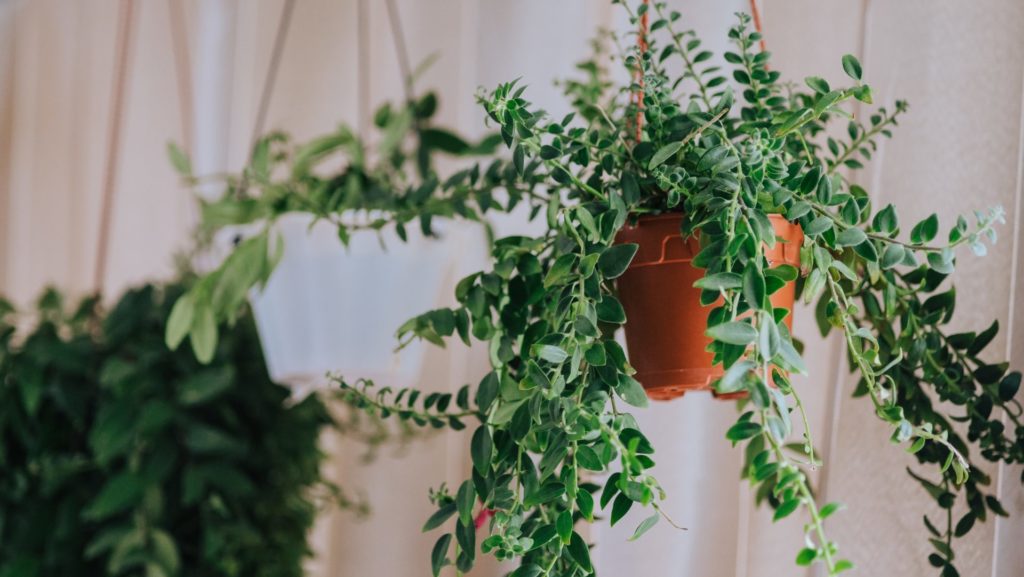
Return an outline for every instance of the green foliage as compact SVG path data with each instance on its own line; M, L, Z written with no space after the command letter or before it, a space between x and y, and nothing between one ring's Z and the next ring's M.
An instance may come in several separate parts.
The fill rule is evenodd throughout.
M320 481L319 434L332 420L316 396L289 406L287 390L268 381L255 328L247 315L220 336L206 366L198 363L189 351L170 352L163 341L171 305L185 290L182 285L144 286L126 293L107 314L91 298L69 313L60 294L50 291L41 298L33 329L26 336L15 332L16 317L9 307L0 306L0 543L0 575L21 577L126 575L218 577L239 576L300 576L302 561L307 555L306 535L313 522L317 500L329 497L333 488Z
M478 220L489 210L510 210L532 195L531 190L518 188L517 167L501 159L465 168L442 180L434 166L439 155L466 157L492 154L501 143L495 134L473 144L454 133L431 124L438 105L434 93L429 93L398 108L385 103L374 115L375 135L359 135L343 124L334 132L294 146L284 133L270 133L255 144L249 163L240 174L223 177L225 188L220 200L202 202L202 221L198 233L201 247L209 242L215 232L229 226L252 224L259 230L238 245L219 268L201 278L176 305L166 335L167 345L174 350L188 337L198 359L208 362L216 346L218 325L233 321L252 288L266 284L284 250L273 226L277 218L286 213L301 212L335 225L340 242L346 244L355 232L378 232L392 226L401 240L406 241L408 227L415 226L426 236L434 235L434 220L455 218ZM169 149L171 162L189 185L206 184L210 177L192 174L189 159L173 144ZM499 187L508 193L500 203L494 199L492 190Z
M778 518L805 515L803 547L794 555L797 565L819 564L832 576L853 568L825 533L824 520L839 511L839 504L817 505L805 472L819 463L801 399L787 375L807 373L797 345L783 320L793 311L773 307L768 295L794 280L805 303L815 303L821 332L840 331L860 383L857 389L898 443L933 471L911 473L947 513L944 531L924 517L935 552L928 560L946 575L955 575L954 541L990 514L1006 514L971 458L1014 464L1024 463L1020 374L984 358L997 326L975 333L947 334L955 298L944 281L955 268L955 249L965 245L984 255L1003 217L1000 208L957 220L945 237L935 216L915 225L905 240L894 207L874 208L866 191L849 180L907 109L903 101L847 125L848 141L828 136L830 124L852 115L844 108L852 101L873 102L860 62L848 55L840 64L853 83L838 87L812 76L801 86L783 83L743 13L728 34L735 49L722 55L731 70L716 65L692 31L678 31L680 15L659 2L636 7L618 1L636 24L642 11L650 18L649 50L627 47L617 58L634 81L618 87L607 80L605 60L581 65L585 80L563 84L576 112L552 120L530 103L518 82L501 84L479 101L513 156L503 182L512 201L525 193L548 228L541 236L500 238L493 246L491 268L463 279L456 288L457 307L423 313L400 328L400 339L422 338L441 345L450 337L486 343L492 368L472 396L466 387L454 397L339 382L346 399L372 415L421 426L471 428L472 475L453 495L443 486L430 495L438 509L423 529L443 531L431 554L435 574L448 563L469 571L478 552L521 562L514 575L586 575L593 572L588 548L575 523L593 521L599 509L615 525L635 506L654 509L634 532L640 537L659 517L671 522L660 504L666 495L652 473L654 448L624 404L642 406L647 400L614 333L625 321L614 280L627 269L637 249L615 243L622 226L644 215L681 212L683 236L699 236L701 249L693 262L706 273L697 284L710 308L707 330L715 363L725 370L715 387L721 392L745 392L740 416L726 437L745 451L744 477ZM802 226L801 270L767 261L765 248L777 244L771 214ZM969 512L955 520L951 511L961 499ZM793 441L794 418L803 422L803 438Z
M724 55L743 100L738 107L717 66L697 66L710 58L691 33L674 30L679 16L654 3L651 29L670 38L662 49L653 33L648 53L629 48L620 60L631 70L642 69L643 112L630 97L642 88L634 82L609 95L610 84L596 76L604 64L581 65L590 80L565 85L578 113L555 122L533 108L515 82L501 85L480 102L524 170L518 186L545 191L548 232L539 238L500 238L493 249L493 269L465 278L455 294L461 304L447 315L464 320L458 336L488 342L493 371L481 383L475 405L453 415L416 412L413 392L386 392L371 409L435 424L472 415L481 422L473 434L473 486L483 510L494 511L481 550L502 559L521 558L520 575L583 575L592 571L584 542L565 520L593 519L595 500L580 482L584 471L608 472L598 500L614 525L633 505L653 507L661 517L664 493L651 473L653 447L616 400L641 406L646 400L613 333L626 316L601 312L619 310L614 279L627 268L636 248L614 242L623 223L644 214L681 211L684 235L700 235L702 250L694 262L707 271L699 285L714 302L707 331L715 361L727 370L716 386L722 392L747 391L746 409L726 437L746 448L745 476L775 509L775 520L806 510L806 545L796 557L798 566L821 562L831 576L852 568L825 534L823 520L839 509L838 503L817 507L804 468L817 463L809 429L800 443L790 443L793 416L809 421L787 374L806 371L783 319L790 311L772 308L766 296L797 276L805 302L817 302L821 327L843 331L853 365L877 414L924 464L937 464L943 481L925 485L948 511L959 493L968 503L969 513L945 532L934 531L935 565L954 572L952 542L1000 504L982 490L988 479L970 464L969 447L950 422L966 420L969 438L987 461L1022 462L1020 406L1014 399L1021 378L1003 365L984 364L977 356L995 333L946 335L940 329L952 314L952 292L938 288L954 267L953 249L966 243L982 254L1002 211L978 214L974 229L961 218L944 244L931 245L940 229L934 216L914 227L909 242L900 240L897 216L891 206L874 212L866 192L837 170L859 168L907 107L903 102L848 127L848 143L823 136L826 124L849 114L841 108L848 100L872 101L860 64L849 55L841 63L855 85L835 89L819 78L808 79L809 92L781 84L743 14L729 35L737 49ZM435 569L450 561L465 570L476 553L466 545L469 502L441 491L433 496L440 509L427 528L447 528L435 550ZM805 229L801 271L768 263L763 249L778 242L768 217L778 213ZM437 310L408 322L401 332L436 342L456 334L453 325L437 327ZM932 404L934 396L968 409L967 418L946 414ZM671 58L680 58L684 73L674 78L665 70ZM996 411L1009 415L1017 429L1004 431ZM687 104L679 104L677 89L694 87ZM392 394L408 399L405 407L386 404ZM638 537L659 517L653 515L636 528ZM645 121L639 142L633 132L640 113ZM455 560L446 557L455 534ZM450 526L458 500L463 512Z

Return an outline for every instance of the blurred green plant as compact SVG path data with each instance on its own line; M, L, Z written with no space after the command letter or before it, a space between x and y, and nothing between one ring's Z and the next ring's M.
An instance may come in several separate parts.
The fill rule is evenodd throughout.
M171 352L164 345L164 332L171 305L185 290L185 285L146 286L127 292L107 314L93 298L69 310L61 294L51 290L42 295L27 336L15 329L22 317L0 300L0 574L4 577L95 576L198 577L299 577L308 551L306 539L320 501L337 500L357 508L320 476L319 435L333 422L323 402L316 395L291 405L288 390L268 380L255 328L248 315L242 313L233 329L223 332L208 364L201 364L187 351Z
M219 324L232 321L253 287L264 285L275 269L283 247L273 225L279 217L288 213L305 213L335 226L340 243L347 245L353 233L377 232L392 226L401 241L407 240L407 226L417 226L425 237L433 236L435 219L461 219L477 221L489 210L511 210L532 193L521 189L513 167L502 159L491 159L486 166L474 165L456 170L443 180L435 167L441 156L453 159L495 154L502 141L496 133L473 144L454 132L433 125L439 101L431 92L400 105L384 104L374 113L372 134L360 134L343 124L336 131L300 144L292 144L287 135L275 131L256 142L248 165L238 175L193 175L189 157L172 144L169 149L171 162L189 185L223 184L223 195L215 201L201 200L200 248L208 243L214 233L226 227L252 224L258 231L241 241L217 269L203 276L176 305L167 329L167 345L174 349L188 337L197 357L207 361L215 347ZM504 190L501 203L491 193L495 189Z

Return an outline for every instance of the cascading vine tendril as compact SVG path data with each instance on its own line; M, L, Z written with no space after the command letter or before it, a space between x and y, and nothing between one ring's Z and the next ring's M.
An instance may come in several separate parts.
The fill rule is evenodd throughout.
M914 225L904 236L894 206L876 208L852 176L908 109L902 100L859 121L844 109L853 100L872 105L873 95L856 58L847 55L840 62L851 84L836 88L820 77L807 77L802 85L782 81L744 13L727 33L734 48L723 54L726 71L691 30L680 30L681 15L658 2L622 5L634 25L649 20L641 43L619 49L618 60L632 80L616 88L608 79L605 59L584 63L585 79L563 84L575 112L556 120L532 106L518 82L502 84L478 100L512 156L485 190L473 185L481 173L475 166L436 184L444 199L473 200L482 214L504 187L548 225L540 236L512 236L494 241L490 268L465 277L456 287L457 306L426 312L399 328L400 343L417 337L442 345L449 339L486 343L491 369L474 390L422 395L415 389L378 389L370 382L335 379L351 404L378 415L432 427L462 429L471 421L471 476L452 491L443 486L430 493L437 508L423 530L444 529L430 556L434 576L450 564L461 574L473 568L478 550L504 560L519 559L515 577L588 575L594 571L587 543L577 526L603 510L614 525L636 506L650 508L634 539L669 517L665 491L652 474L654 448L623 404L642 407L648 399L614 333L627 321L616 280L629 268L638 246L616 242L626 223L665 212L682 214L682 236L699 238L702 300L709 308L706 336L723 375L714 385L719 393L746 393L727 439L744 447L744 476L779 520L802 511L806 518L804 547L794 547L797 565L821 564L830 576L853 567L827 535L825 523L842 505L816 502L807 472L819 462L798 388L788 375L806 373L800 349L783 320L793 311L771 305L770 294L794 281L805 304L813 304L821 333L840 332L859 383L854 395L867 397L875 414L925 469L910 472L946 512L945 529L924 517L934 551L928 560L945 575L957 575L953 542L991 515L1006 515L977 461L1024 463L1020 373L984 360L983 350L999 329L947 334L956 294L946 286L959 246L984 254L1004 216L999 208L976 214L973 225L961 217L938 243L939 221L934 215ZM801 227L800 267L769 263L764 252L778 241L770 219L775 214ZM846 140L827 127L848 118ZM953 507L960 500L968 512L954 520Z

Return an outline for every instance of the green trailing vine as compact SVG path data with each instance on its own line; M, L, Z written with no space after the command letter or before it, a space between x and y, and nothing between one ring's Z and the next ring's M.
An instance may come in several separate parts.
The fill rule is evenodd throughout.
M438 156L473 157L492 155L501 141L495 134L472 144L457 134L431 124L439 103L432 92L398 106L383 104L373 116L378 137L368 144L373 135L360 135L344 124L333 132L301 144L292 144L285 133L268 133L256 143L248 165L237 175L193 175L189 158L173 144L169 146L171 161L187 184L197 186L220 182L225 187L220 199L201 200L201 222L197 233L199 250L208 247L216 231L248 224L257 230L242 241L216 269L206 274L178 301L168 324L167 345L175 350L187 337L198 359L207 360L216 346L219 325L234 319L253 287L262 287L272 275L284 249L274 225L283 214L302 213L335 226L340 243L347 245L352 235L393 229L400 240L407 241L409 227L416 227L424 237L435 236L434 225L437 219L460 219L479 221L488 210L512 210L525 200L530 203L533 191L520 188L509 161L494 158L486 164L473 164L442 179L434 167ZM506 192L500 201L493 196L495 188Z
M441 530L430 559L434 576L449 564L461 573L471 570L479 552L519 562L514 577L589 575L595 571L579 523L593 522L602 509L613 525L635 506L650 509L633 538L670 516L661 505L666 493L652 474L654 449L628 408L646 406L647 397L614 333L627 321L616 281L630 266L638 247L615 240L625 225L649 214L680 213L682 236L700 239L694 264L705 272L696 285L709 312L706 334L722 377L713 385L718 393L744 393L738 419L726 436L745 453L744 475L760 500L772 504L776 520L800 513L806 519L804 546L793 550L797 565L819 564L832 576L854 567L828 535L825 521L842 509L839 503L817 503L806 470L820 464L800 395L788 376L807 372L785 320L793 311L771 305L770 295L794 282L804 303L815 305L821 334L839 331L859 382L853 395L866 397L896 443L915 456L921 467L909 472L947 513L944 520L923 519L934 549L928 560L945 575L956 575L955 540L992 515L1006 515L977 462L1024 463L1020 373L982 359L998 327L951 335L944 329L953 314L955 294L946 281L962 246L984 255L1004 217L1000 208L957 220L943 238L934 214L904 232L894 206L878 208L846 172L862 167L908 108L902 101L858 121L847 109L853 100L872 105L873 95L854 56L841 59L849 85L834 88L821 77L808 77L802 85L782 81L743 13L728 34L735 48L723 55L729 69L720 68L691 31L680 31L680 15L659 2L635 7L619 2L635 24L647 13L650 32L639 47L619 48L618 60L635 80L617 87L607 80L604 60L584 64L585 79L563 85L576 112L555 120L533 106L517 82L503 84L478 99L512 155L499 184L514 199L526 197L548 228L539 237L515 236L495 240L490 268L465 277L455 289L458 306L426 312L399 328L399 340L484 342L492 369L473 390L423 395L412 389L377 389L370 382L336 379L344 396L369 413L419 426L469 428L473 474L453 491L443 486L430 493L437 508L422 529ZM771 217L799 225L803 232L799 267L769 262L765 252L779 242ZM845 117L849 140L837 139L827 127ZM962 500L968 512L955 520L951 511ZM794 441L794 419L804 436Z

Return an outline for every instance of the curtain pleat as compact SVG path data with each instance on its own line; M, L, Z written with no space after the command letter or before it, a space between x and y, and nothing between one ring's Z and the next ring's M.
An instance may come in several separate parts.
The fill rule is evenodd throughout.
M984 259L962 258L955 282L963 299L955 326L973 330L998 317L1005 328L994 348L1008 352L1015 367L1024 362L1021 241L1021 152L1024 87L1024 3L995 0L961 3L792 0L762 3L766 41L775 66L795 82L812 73L840 83L842 53L858 54L880 105L906 97L912 110L858 178L878 203L895 202L908 223L935 210L947 225L958 214L1000 203L1010 212L997 249ZM112 78L117 0L30 0L0 4L0 291L25 304L50 282L81 295L91 289ZM108 297L134 282L172 274L174 252L186 247L196 214L190 192L181 186L164 154L167 140L181 141L189 125L199 171L238 170L244 163L282 0L182 0L194 102L183 107L176 57L171 2L139 2L135 47L124 109L124 135L111 234ZM636 543L625 542L643 515L635 511L613 529L602 523L588 529L602 575L761 577L818 575L792 564L802 541L802 521L796 516L774 525L769 512L754 507L749 489L737 483L741 454L723 439L736 408L699 394L653 407L638 416L658 450L654 471L669 495L665 508L686 531L662 523ZM568 111L553 80L574 75L574 64L589 54L589 40L601 26L625 31L627 24L617 8L597 1L401 0L398 4L414 66L434 53L439 59L417 80L417 91L437 90L440 122L477 138L488 131L473 94L507 80L524 77L530 99L556 116ZM928 496L901 471L913 461L888 443L888 432L865 403L848 398L856 379L847 376L840 342L819 339L812 310L796 310L796 333L806 344L811 377L796 380L826 465L813 478L828 499L846 502L850 508L830 521L830 532L864 575L931 575L921 511L931 511ZM444 481L452 488L468 475L466 435L441 433L416 440L403 450L384 449L375 463L363 463L363 447L343 437L325 437L329 477L368 498L375 511L366 521L334 510L325 512L312 535L311 577L425 575L434 535L418 531L431 509L426 492ZM339 121L358 126L358 63L368 65L370 103L401 99L401 80L384 3L367 1L368 44L361 54L357 40L357 0L303 0L297 4L267 118L267 129L283 129L300 141L331 130ZM958 551L964 577L1017 577L1024 566L1024 505L1019 466L989 469L1011 517L978 525ZM485 350L454 347L430 352L420 382L425 389L448 390L475 383L487 371ZM717 54L726 48L725 33L747 0L671 0L671 4ZM530 231L521 214L497 219L500 234ZM485 561L473 575L499 575L508 569Z

